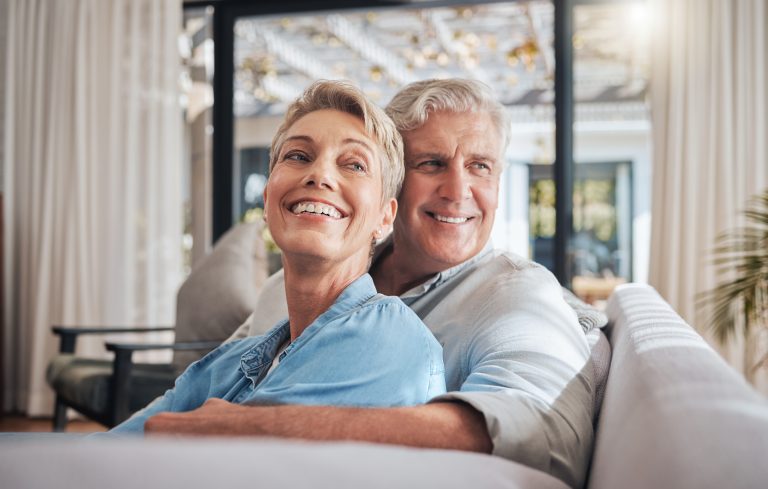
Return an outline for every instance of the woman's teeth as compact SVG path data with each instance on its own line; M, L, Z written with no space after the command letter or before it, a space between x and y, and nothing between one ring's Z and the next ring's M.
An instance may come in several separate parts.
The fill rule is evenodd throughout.
M291 210L294 214L309 213L326 215L335 218L341 218L341 213L334 207L326 204L314 202L302 202L294 205Z

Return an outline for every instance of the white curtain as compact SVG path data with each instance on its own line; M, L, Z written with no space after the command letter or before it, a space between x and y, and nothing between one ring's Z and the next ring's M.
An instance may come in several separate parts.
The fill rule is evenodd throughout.
M175 292L181 280L181 147L182 113L178 105L178 78L180 67L178 47L182 8L180 0L8 0L8 17L5 101L5 228L6 234L3 358L5 410L20 410L34 416L52 411L53 395L45 383L45 366L57 349L57 339L49 332L52 324L110 325L173 324ZM78 353L103 354L103 336L78 344Z
M712 261L717 234L744 224L741 214L750 197L768 188L768 1L760 0L651 0L654 23L651 84L653 137L654 141L653 215L649 280L683 317L707 335L706 326L711 311L695 299L698 293L711 289L719 282ZM744 371L740 344L719 349L737 369ZM764 373L757 386L766 393L768 389Z

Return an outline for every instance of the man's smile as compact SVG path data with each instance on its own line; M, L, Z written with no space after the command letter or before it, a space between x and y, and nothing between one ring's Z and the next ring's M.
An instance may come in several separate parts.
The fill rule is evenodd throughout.
M456 224L462 224L471 220L475 217L467 216L447 216L439 214L433 212L425 211L429 216L438 221L443 223Z

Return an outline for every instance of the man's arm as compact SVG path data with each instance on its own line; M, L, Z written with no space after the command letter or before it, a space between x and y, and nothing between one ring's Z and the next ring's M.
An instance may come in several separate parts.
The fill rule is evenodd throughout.
M438 448L490 453L492 447L483 416L470 406L457 402L446 402L402 408L351 408L324 406L246 406L233 404L219 399L210 399L201 408L185 413L161 413L146 421L145 430L146 434L165 433L196 435L234 435L297 438L313 440L352 440L430 448Z

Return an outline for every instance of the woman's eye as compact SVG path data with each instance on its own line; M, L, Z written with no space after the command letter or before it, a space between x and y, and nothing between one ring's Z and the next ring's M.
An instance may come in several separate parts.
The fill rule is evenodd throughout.
M365 165L359 162L353 162L348 165L349 168L356 172L362 173L366 172L366 168Z
M309 161L308 157L302 153L296 152L291 152L286 154L284 158L285 160L302 161Z

